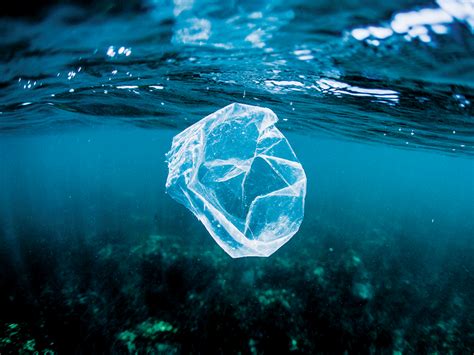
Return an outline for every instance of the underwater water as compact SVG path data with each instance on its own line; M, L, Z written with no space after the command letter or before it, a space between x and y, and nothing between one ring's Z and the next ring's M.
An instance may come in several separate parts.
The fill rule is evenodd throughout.
M278 1L146 0L127 2L50 2L14 6L0 17L0 346L0 353L171 353L388 353L393 354L456 353L471 354L474 350L474 15L473 2L459 0L417 1ZM305 171L308 180L304 220L298 233L269 258L231 258L218 246L195 216L165 193L168 168L164 157L175 135L207 115L234 102L269 107L279 116L278 129L286 136Z

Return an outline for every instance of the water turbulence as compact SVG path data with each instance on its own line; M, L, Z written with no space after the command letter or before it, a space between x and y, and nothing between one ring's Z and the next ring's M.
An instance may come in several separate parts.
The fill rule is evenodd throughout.
M232 104L204 118L177 135L173 140L171 151L167 154L169 161L169 173L166 185L171 196L191 210L204 225L218 244L232 257L257 256L268 256L275 252L297 232L303 219L306 190L306 174L287 140L275 126L278 117L269 109L241 104Z

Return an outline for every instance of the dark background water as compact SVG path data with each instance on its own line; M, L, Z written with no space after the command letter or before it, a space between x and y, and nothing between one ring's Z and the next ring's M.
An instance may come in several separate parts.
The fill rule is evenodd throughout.
M2 52L0 62L0 353L34 352L85 353L268 353L273 352L400 353L472 353L474 346L474 170L474 121L472 108L474 73L473 11L469 3L451 2L317 2L292 1L278 2L147 1L126 3L97 2L33 3L12 8L0 20ZM164 193L167 168L164 156L175 134L206 115L234 101L270 107L280 118L278 126L289 140L309 176L305 218L299 233L270 258L231 259L217 246L198 220Z

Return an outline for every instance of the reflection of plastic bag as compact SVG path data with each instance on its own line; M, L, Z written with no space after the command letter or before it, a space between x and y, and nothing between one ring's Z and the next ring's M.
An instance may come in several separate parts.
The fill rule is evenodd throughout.
M240 104L231 104L199 121L174 137L171 149L167 154L169 173L166 185L168 193L176 200L191 210L204 225L218 244L232 257L259 256L268 256L275 252L298 231L304 215L304 202L306 191L306 175L287 140L274 125L279 119L270 109Z

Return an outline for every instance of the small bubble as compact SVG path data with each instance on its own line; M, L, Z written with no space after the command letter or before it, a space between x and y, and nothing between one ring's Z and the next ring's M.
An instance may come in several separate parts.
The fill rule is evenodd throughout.
M376 47L380 45L380 41L375 39L371 40L373 39L370 39L366 41L369 45L372 45Z
M106 56L113 57L114 57L116 53L113 46L110 46L107 50L106 54L108 55Z

